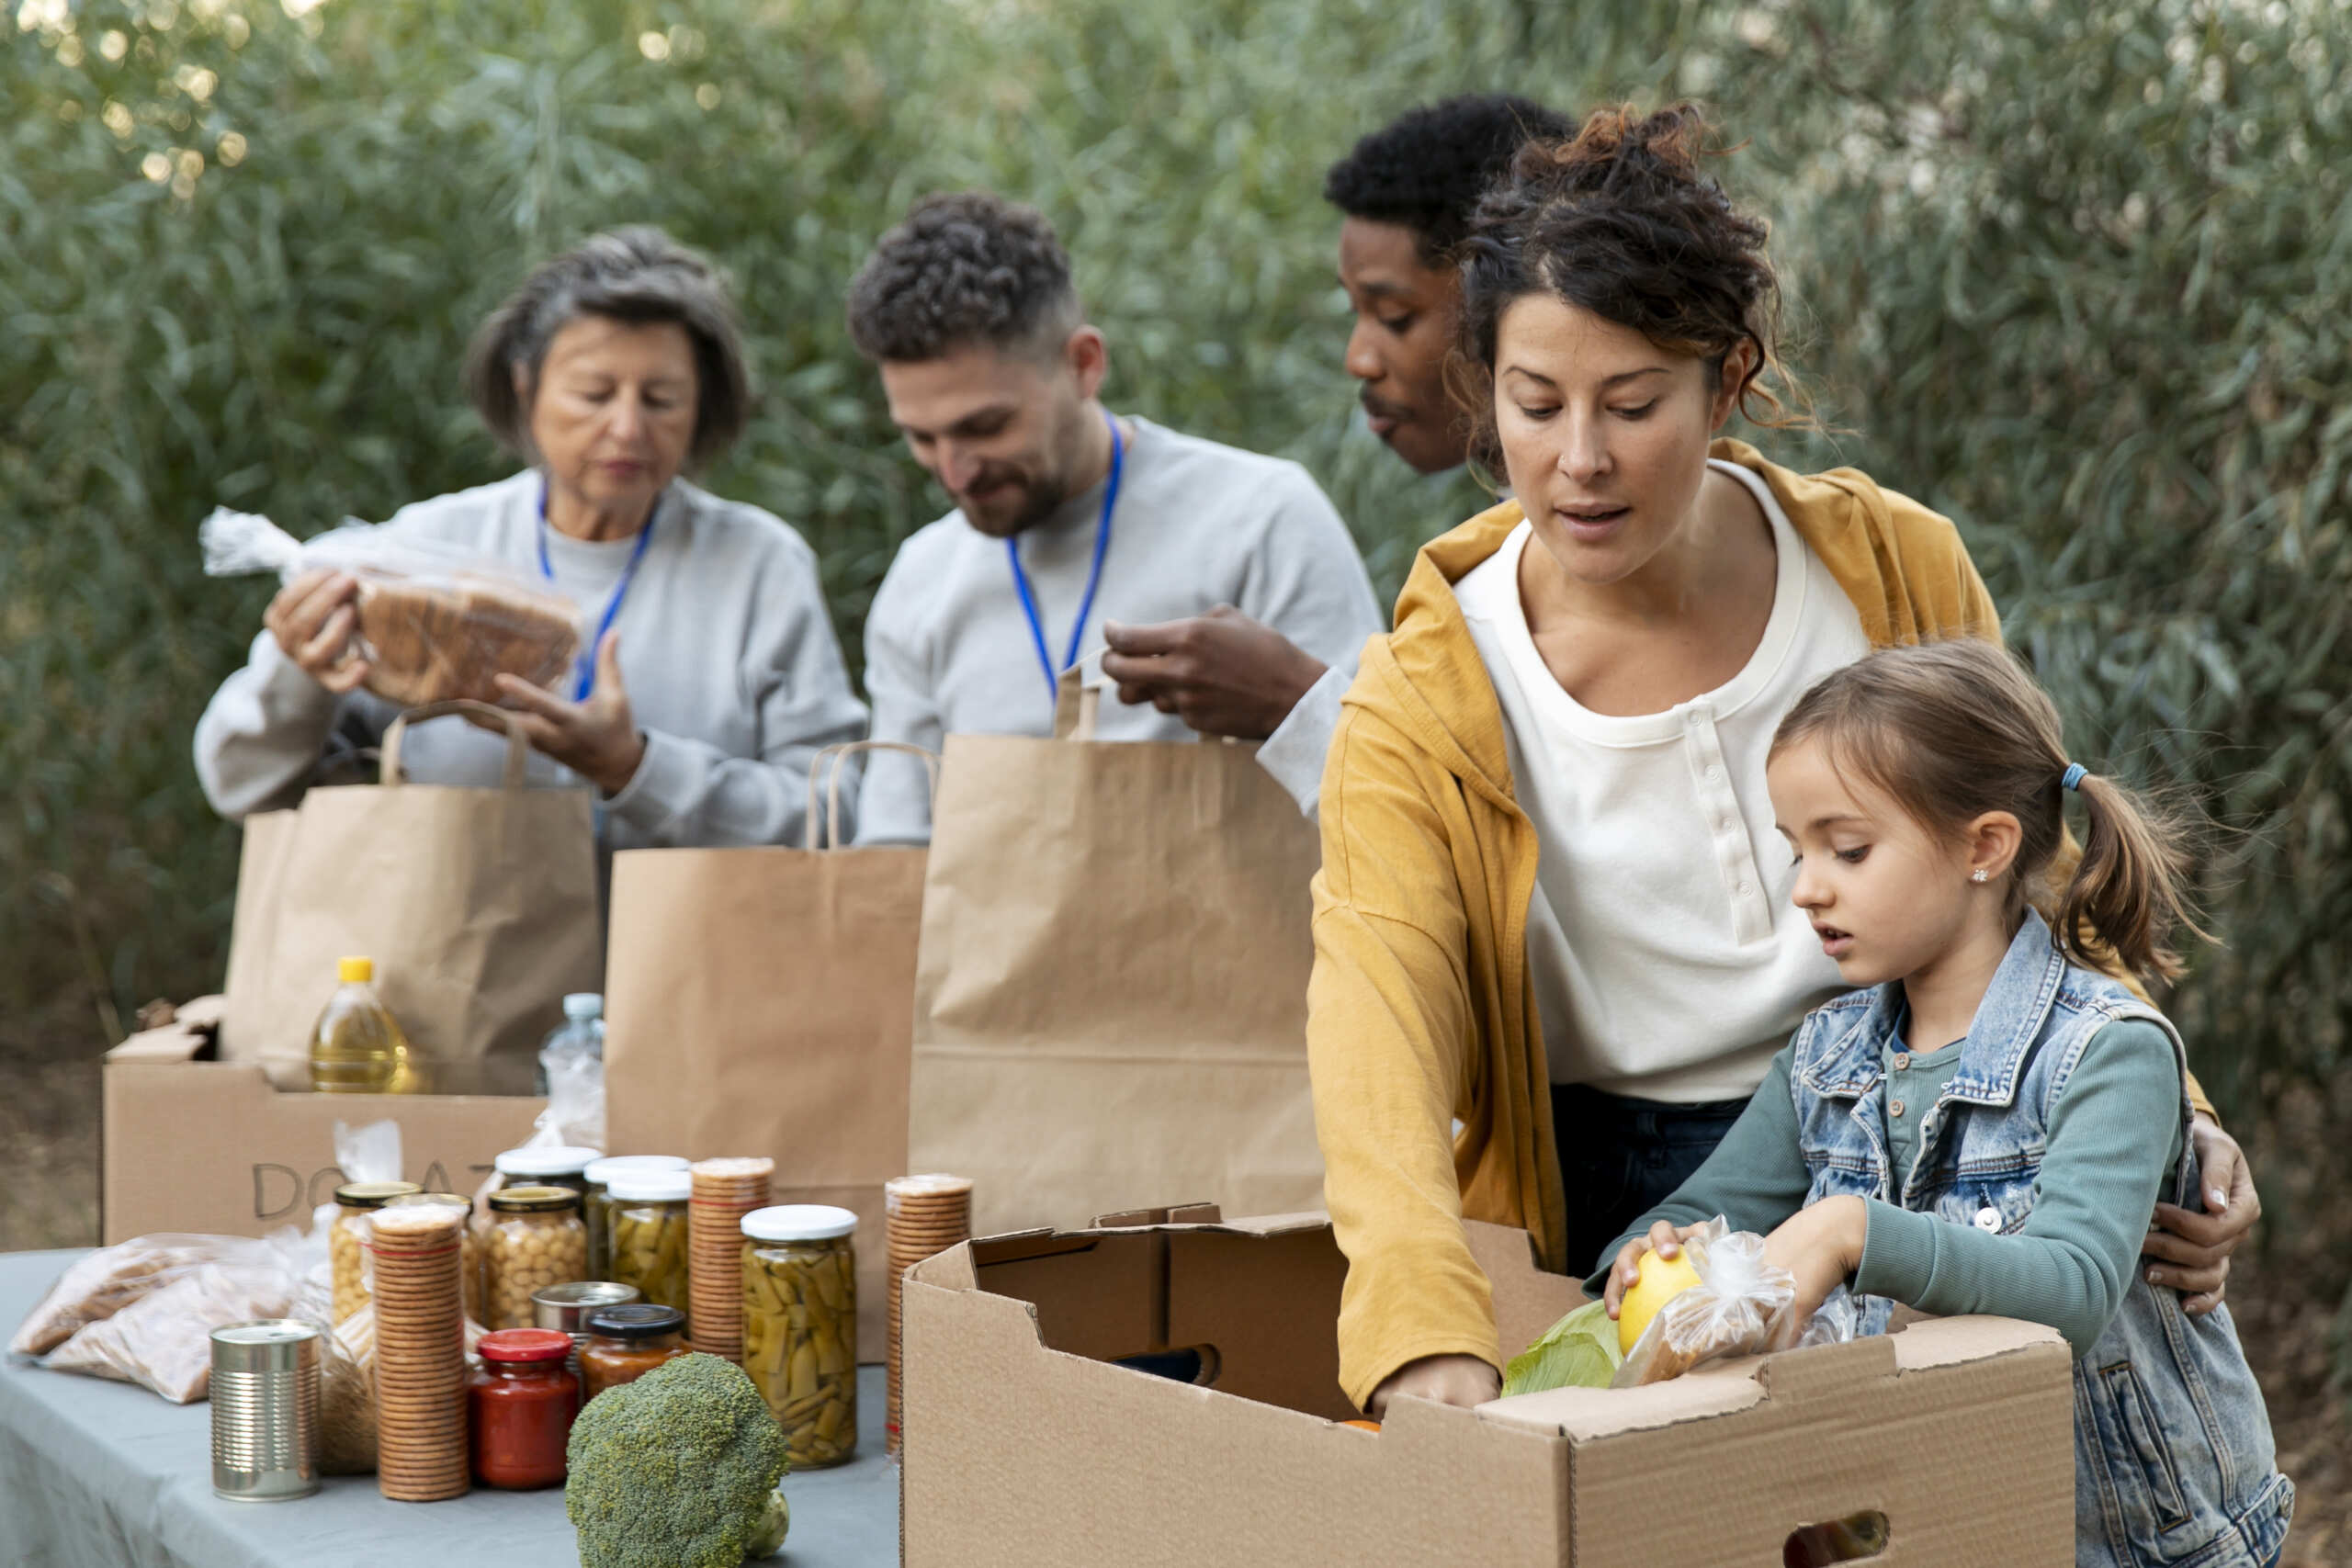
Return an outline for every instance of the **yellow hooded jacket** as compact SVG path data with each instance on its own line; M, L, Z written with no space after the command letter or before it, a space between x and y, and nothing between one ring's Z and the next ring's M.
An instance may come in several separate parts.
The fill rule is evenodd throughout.
M1551 1120L1550 1077L1525 953L1525 926L1540 856L1535 829L1516 801L1499 705L1452 586L1497 550L1524 514L1510 501L1471 519L1421 549L1398 602L1394 631L1369 642L1332 742L1320 799L1323 864L1314 885L1315 964L1309 991L1308 1049L1329 1210L1349 1267L1339 1326L1341 1386L1361 1407L1388 1373L1420 1357L1466 1353L1502 1365L1487 1280L1470 1256L1461 1222L1465 1217L1527 1229L1546 1269L1566 1270L1566 1210ZM1849 468L1809 477L1775 466L1741 442L1718 440L1711 452L1761 474L1796 530L1845 589L1873 647L1965 635L1999 639L1996 609L1950 521Z

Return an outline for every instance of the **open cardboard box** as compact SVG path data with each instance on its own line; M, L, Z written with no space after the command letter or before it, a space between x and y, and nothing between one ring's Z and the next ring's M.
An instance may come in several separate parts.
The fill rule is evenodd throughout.
M355 1126L388 1118L401 1125L404 1177L429 1190L471 1193L490 1171L496 1155L526 1141L546 1101L540 1098L483 1095L320 1095L275 1089L257 1062L223 1063L213 1058L223 999L214 997L187 1003L171 1023L131 1036L107 1054L102 1076L102 1230L106 1245L159 1231L259 1235L288 1223L304 1223L346 1178L334 1165L334 1129L338 1120Z
M914 1267L906 1290L902 1534L907 1568L1100 1568L1105 1564L1478 1564L1482 1568L1781 1568L1821 1540L1844 1521L1883 1513L1883 1545L1867 1561L1884 1568L2065 1568L2075 1561L2070 1354L2053 1330L2001 1318L1921 1319L1893 1336L1706 1366L1670 1382L1629 1391L1566 1390L1497 1401L1474 1411L1402 1399L1377 1435L1337 1424L1356 1415L1339 1390L1334 1327L1345 1263L1321 1214L1220 1223L1213 1206L1111 1217L1088 1231L1026 1233L973 1242ZM1520 1347L1582 1298L1575 1282L1538 1272L1522 1233L1472 1224L1472 1247L1491 1281L1504 1344ZM1197 1374L1191 1383L1117 1363L1143 1354Z

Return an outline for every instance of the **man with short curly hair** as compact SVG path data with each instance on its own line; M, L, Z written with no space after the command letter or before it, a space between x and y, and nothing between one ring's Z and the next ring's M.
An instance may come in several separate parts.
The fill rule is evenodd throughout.
M1413 109L1363 139L1328 172L1323 194L1345 216L1339 241L1339 276L1356 312L1344 365L1362 383L1359 394L1374 433L1418 471L1435 474L1466 461L1469 425L1444 384L1443 369L1453 343L1460 295L1452 254L1482 195L1528 140L1571 137L1577 127L1568 118L1522 97L1485 93L1461 96Z
M1264 739L1260 761L1311 811L1334 716L1364 641L1383 625L1359 551L1327 497L1297 464L1236 449L1106 410L1098 397L1109 366L1104 334L1088 322L1062 247L1041 213L982 192L928 197L878 243L848 293L848 328L860 353L876 365L893 422L956 508L905 541L876 596L865 628L873 737L937 750L947 732L1051 734L1057 678L1109 645L1102 664L1127 706L1105 708L1099 733L1110 739L1177 739L1194 732ZM927 778L910 758L879 752L871 761L858 814L860 842L922 841L931 831Z

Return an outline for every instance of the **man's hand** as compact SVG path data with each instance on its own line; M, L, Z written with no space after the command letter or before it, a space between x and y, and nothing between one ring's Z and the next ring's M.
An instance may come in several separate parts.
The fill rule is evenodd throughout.
M288 658L331 693L342 694L356 689L369 672L367 661L355 658L345 660L356 628L357 580L347 573L322 569L302 573L274 595L265 613L265 625Z
M1376 1388L1367 1404L1367 1414L1374 1420L1382 1420L1392 1396L1401 1393L1468 1409L1500 1397L1501 1375L1498 1370L1479 1357L1455 1354L1428 1357L1410 1362L1392 1374Z
M2159 1201L2143 1247L2148 1282L2181 1292L2183 1312L2194 1316L2209 1313L2224 1299L2231 1258L2260 1216L2260 1202L2247 1161L2234 1138L2201 1112L2192 1122L2191 1131L2203 1184L2203 1214Z
M1162 712L1176 715L1197 733L1261 740L1276 729L1328 668L1278 634L1224 604L1202 616L1138 627L1105 622L1104 675L1117 683L1120 701L1130 704L1150 703Z
M586 702L574 704L504 672L496 677L497 689L517 713L513 722L535 749L574 770L611 796L626 787L644 757L645 740L635 726L617 660L618 633L608 633L597 653L595 682ZM469 716L469 721L486 728L497 728L492 722Z

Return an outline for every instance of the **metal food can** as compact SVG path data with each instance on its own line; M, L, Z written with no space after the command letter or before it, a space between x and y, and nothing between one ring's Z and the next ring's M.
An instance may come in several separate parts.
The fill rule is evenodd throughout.
M212 1330L210 1384L212 1481L217 1496L238 1501L281 1501L310 1495L321 1488L317 1465L320 1395L319 1329L308 1323L275 1318L231 1325Z

